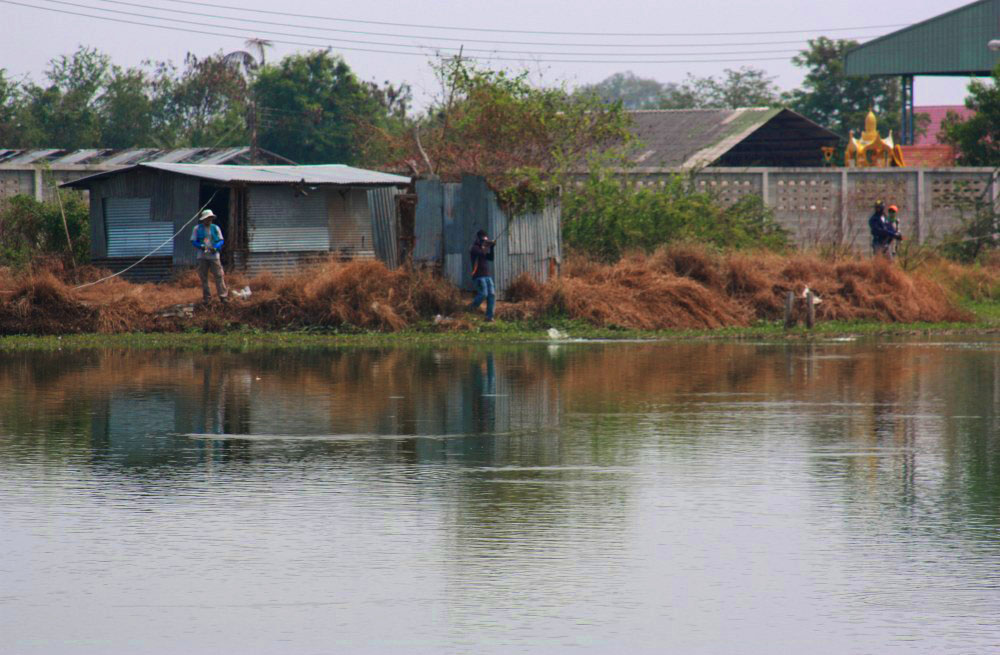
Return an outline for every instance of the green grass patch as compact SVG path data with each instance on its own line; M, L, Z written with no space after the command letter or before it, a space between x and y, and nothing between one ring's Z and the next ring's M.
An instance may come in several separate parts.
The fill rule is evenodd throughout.
M444 331L430 322L398 332L332 331L265 331L240 329L224 332L89 334L54 336L15 335L0 338L0 350L104 349L109 348L247 351L255 349L411 347L477 344L494 345L552 341L548 329L554 327L571 339L602 340L803 340L850 336L866 337L947 334L980 334L1000 331L1000 303L988 302L968 307L980 317L976 323L885 323L869 321L835 321L819 323L811 330L802 325L787 329L779 322L762 322L749 327L732 327L710 330L680 330L644 331L605 327L599 328L580 321L562 319L543 322L505 321L477 323L472 330Z

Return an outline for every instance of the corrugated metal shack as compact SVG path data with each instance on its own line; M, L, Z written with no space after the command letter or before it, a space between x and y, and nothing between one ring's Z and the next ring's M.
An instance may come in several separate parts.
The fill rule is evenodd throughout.
M509 216L499 205L495 194L481 177L465 176L460 183L444 183L434 180L421 180L416 182L417 199L412 256L414 263L439 265L445 277L461 289L472 290L469 250L479 229L484 229L498 242L495 249L494 276L498 294L502 297L514 279L522 273L527 273L541 283L558 274L562 261L561 212L559 202L552 201L540 212Z
M118 271L153 253L127 274L134 279L166 279L175 269L194 265L197 252L189 242L195 214L203 204L213 210L227 243L223 253L224 265L251 273L266 271L285 273L330 255L346 258L379 258L394 266L398 261L394 196L410 183L410 178L341 165L286 166L248 166L154 163L142 163L126 169L92 175L63 185L90 190L91 257L94 263Z

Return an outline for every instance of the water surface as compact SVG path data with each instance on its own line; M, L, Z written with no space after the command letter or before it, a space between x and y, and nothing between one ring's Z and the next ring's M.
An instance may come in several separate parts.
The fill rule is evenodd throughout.
M624 343L423 349L220 352L109 351L0 353L0 653L432 653L676 652L691 653L983 653L1000 649L1000 342L829 342L816 344Z

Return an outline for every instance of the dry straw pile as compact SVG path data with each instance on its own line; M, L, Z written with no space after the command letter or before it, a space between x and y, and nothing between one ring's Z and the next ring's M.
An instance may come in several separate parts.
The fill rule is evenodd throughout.
M882 259L830 259L808 254L785 255L741 252L719 255L695 246L678 245L649 254L630 254L611 266L573 257L564 265L562 276L543 285L526 278L517 279L496 311L499 318L540 319L555 315L584 320L596 326L617 326L636 329L707 328L748 325L757 320L780 320L787 291L799 294L808 285L822 300L817 312L818 320L864 319L891 322L934 322L971 320L970 316L956 306L940 283L920 273L908 273ZM438 315L458 317L441 324L451 330L474 326L461 311L468 299L441 278L430 273L387 269L378 261L328 262L293 276L277 278L267 274L250 279L237 274L228 277L231 289L249 285L253 296L179 315L169 308L197 302L201 294L197 277L191 270L164 284L133 284L118 278L79 290L74 286L100 278L102 271L86 268L68 273L52 262L22 274L0 269L0 334L58 334L80 332L178 331L194 327L216 331L240 324L269 330L314 327L396 331ZM971 276L942 264L932 269L933 277L951 285L961 282L984 288L999 288L1000 273L988 270Z

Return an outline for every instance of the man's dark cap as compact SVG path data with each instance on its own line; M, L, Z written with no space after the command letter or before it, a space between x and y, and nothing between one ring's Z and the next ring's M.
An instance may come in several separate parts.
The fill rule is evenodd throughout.
M487 236L487 232L486 231L481 229L477 233L477 237L480 238Z

